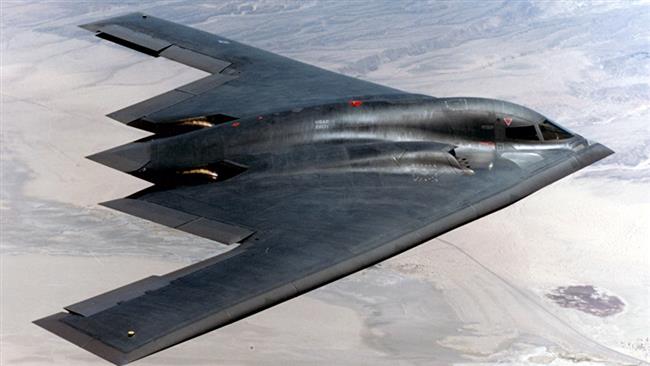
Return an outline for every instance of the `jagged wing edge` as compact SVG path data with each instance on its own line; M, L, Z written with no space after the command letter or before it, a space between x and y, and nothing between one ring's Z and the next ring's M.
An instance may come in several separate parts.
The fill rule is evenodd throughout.
M228 311L229 317L224 316L221 312L202 321L161 336L156 340L130 352L121 352L60 321L71 314L62 312L34 321L35 324L117 365L123 365L210 331L277 304L389 258L466 223L505 207L525 197L549 184L562 178L613 153L610 149L600 144L593 144L580 151L573 157L538 173L503 191L484 200L473 204L444 218L383 246L344 261L324 271L313 274L309 280L304 282L310 284L298 290L294 285L290 290L282 287L249 300ZM160 277L170 280L195 268L200 268L207 263L213 263L218 256ZM127 292L129 286L138 286L139 281L120 289ZM107 301L106 294L97 297L103 297L101 301ZM91 301L96 298L92 298L84 301ZM229 253L236 252L237 248Z

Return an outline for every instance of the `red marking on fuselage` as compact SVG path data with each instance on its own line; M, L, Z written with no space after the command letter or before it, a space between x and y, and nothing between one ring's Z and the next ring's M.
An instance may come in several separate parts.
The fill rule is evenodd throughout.
M505 124L509 127L510 126L512 122L512 118L510 117L506 117L503 119Z
M495 143L490 141L480 141L479 144L482 145L490 147L494 147L495 145Z
M358 100L350 100L349 103L350 106L354 107L358 107L362 105L363 103L362 101Z
M232 127L236 127L240 126L240 122L233 122L231 125Z

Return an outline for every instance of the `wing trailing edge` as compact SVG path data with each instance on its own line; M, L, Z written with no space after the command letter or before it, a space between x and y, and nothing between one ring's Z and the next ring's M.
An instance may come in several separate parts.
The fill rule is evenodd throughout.
M305 257L302 248L283 245L265 248L255 245L242 247L166 275L152 277L68 307L68 312L62 312L37 320L36 324L105 359L118 365L122 365L215 329L304 293L391 257L459 226L511 204L563 177L611 154L611 150L598 143L581 149L568 159L537 172L533 175L512 185L500 188L496 193L442 216L438 219L407 234L396 237L354 253L319 244L325 250L321 259ZM181 218L172 216L169 223L175 225L191 218L187 216ZM355 231L345 235L359 236ZM144 213L131 211L140 216Z
M208 218L195 215L142 200L129 198L124 198L101 203L101 205L110 208L155 222L163 225L183 231L228 245L242 242L247 238L254 234L255 231L248 228L219 221Z
M284 110L357 96L390 95L406 95L402 91L335 73L231 40L223 37L140 13L133 13L81 25L82 28L95 33L98 37L155 57L163 57L207 72L211 75L157 96L109 114L108 117L129 125L156 133L170 124L192 117L223 115L231 119L244 118L275 110Z

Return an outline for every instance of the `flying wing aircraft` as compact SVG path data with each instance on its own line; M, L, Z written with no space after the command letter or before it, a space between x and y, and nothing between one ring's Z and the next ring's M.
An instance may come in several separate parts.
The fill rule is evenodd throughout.
M338 74L202 31L138 13L82 25L99 37L155 57L164 57L210 73L206 77L110 114L114 120L154 133L146 138L93 155L88 158L153 183L150 188L102 205L232 246L233 250L162 276L152 276L69 306L63 311L36 321L38 325L115 364L125 364L243 318L396 255L459 226L500 209L569 174L611 154L611 150L575 134L533 110L505 101L475 98L437 98L407 92Z

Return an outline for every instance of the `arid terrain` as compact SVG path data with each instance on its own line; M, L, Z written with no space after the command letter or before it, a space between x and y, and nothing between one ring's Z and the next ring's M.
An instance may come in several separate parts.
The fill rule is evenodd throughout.
M215 33L335 71L414 92L438 96L476 96L505 99L531 107L575 131L615 150L616 154L550 186L509 207L457 229L390 260L251 317L142 360L137 365L462 365L467 364L630 365L650 362L650 111L650 2L428 2L416 0L353 2L252 1L136 3L80 2L1 2L1 116L0 365L103 365L107 363L30 323L34 320L58 311L64 306L153 274L162 274L227 250L225 246L98 206L100 202L122 197L146 187L147 183L87 160L84 156L143 137L145 133L108 119L106 114L201 77L205 73L161 58L152 58L94 37L76 25L137 10Z

